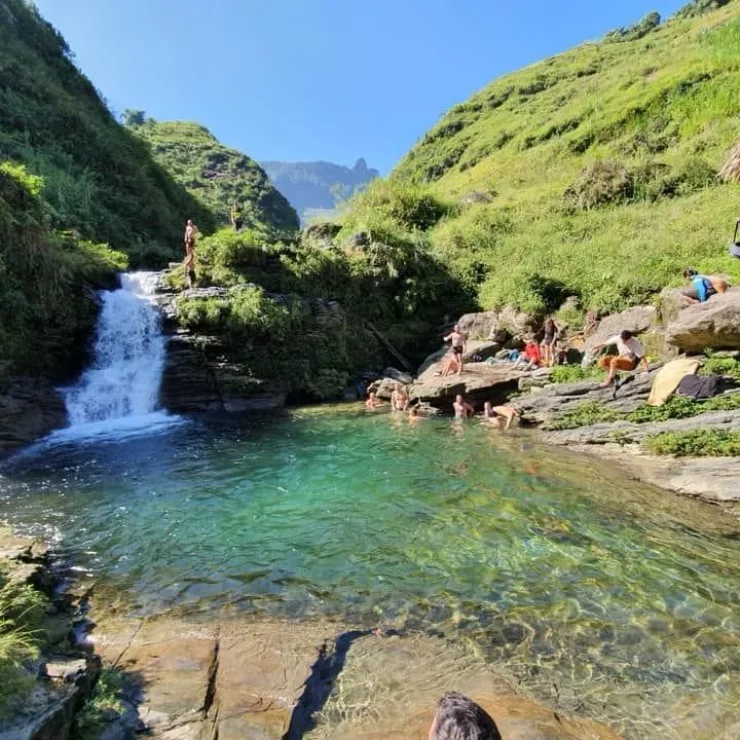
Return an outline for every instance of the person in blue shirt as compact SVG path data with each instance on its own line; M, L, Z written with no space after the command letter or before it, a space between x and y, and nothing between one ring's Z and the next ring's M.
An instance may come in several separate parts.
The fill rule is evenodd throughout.
M684 273L684 277L690 281L692 287L683 291L683 294L693 302L698 302L705 303L710 297L716 293L714 286L709 278L696 272L694 269L687 269Z

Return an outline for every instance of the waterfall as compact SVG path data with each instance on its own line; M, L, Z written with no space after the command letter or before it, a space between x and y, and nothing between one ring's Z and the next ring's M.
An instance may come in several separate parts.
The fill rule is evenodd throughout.
M143 427L161 420L162 414L155 414L165 358L165 342L161 331L159 315L152 300L157 281L157 273L138 272L122 274L120 290L101 292L102 305L96 331L93 363L83 374L75 385L62 389L70 424L70 430L109 431L122 428Z

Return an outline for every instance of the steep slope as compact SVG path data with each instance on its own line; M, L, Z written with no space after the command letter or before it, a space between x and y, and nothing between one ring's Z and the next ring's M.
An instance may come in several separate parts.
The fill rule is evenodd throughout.
M157 122L147 118L142 124L131 127L135 134L148 143L155 159L200 202L216 215L221 222L227 222L233 203L238 204L246 225L274 235L286 235L297 230L299 226L296 213L284 196L272 185L264 171L256 162L239 151L225 147L203 126L190 122Z
M366 161L360 157L352 168L321 161L292 163L271 161L260 163L270 178L295 208L305 225L313 216L327 215L335 209L340 202L348 200L379 175L377 170L368 168Z
M611 310L648 299L668 283L680 282L683 267L728 272L740 279L740 263L725 254L735 217L740 216L737 186L716 178L740 132L740 2L701 0L689 4L678 16L659 26L654 15L605 37L497 80L469 100L452 108L403 160L386 183L357 198L344 226L347 235L369 225L389 231L409 229L391 214L379 223L378 201L401 203L413 191L439 201L444 218L419 230L432 252L445 261L468 286L477 286L481 303L487 307L510 303L527 309L553 310L569 295L580 296L583 307L596 306ZM387 204L381 214L395 210Z
M42 196L53 228L74 229L83 236L123 250L134 256L134 262L161 263L180 253L182 225L188 216L198 218L204 230L212 226L210 214L169 177L152 159L145 144L116 122L90 81L74 66L72 53L61 35L39 15L32 4L17 0L0 0L0 159L25 164L29 172L44 177Z

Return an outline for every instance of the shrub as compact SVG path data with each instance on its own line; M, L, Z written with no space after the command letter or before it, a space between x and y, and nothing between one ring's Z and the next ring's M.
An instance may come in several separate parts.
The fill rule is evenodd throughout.
M668 432L648 437L644 444L646 450L654 454L661 455L712 457L740 456L740 432L729 431L714 429L697 429L684 432Z
M690 0L692 1L680 8L675 15L676 18L689 18L696 17L720 8L728 4L732 0Z
M705 375L719 375L732 377L736 381L740 382L740 360L731 357L715 356L709 356L704 360L702 368L700 370L700 374Z
M565 197L577 207L582 210L588 210L601 206L622 203L630 199L633 192L633 183L627 168L620 163L608 161L598 161L587 166L576 181L565 191Z
M606 34L605 41L610 42L620 42L633 41L642 38L660 25L661 21L661 15L657 12L650 12L643 19L630 26L616 29Z

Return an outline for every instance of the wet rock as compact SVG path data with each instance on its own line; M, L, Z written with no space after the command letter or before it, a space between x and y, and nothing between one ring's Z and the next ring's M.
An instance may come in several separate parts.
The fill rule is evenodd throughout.
M62 397L49 381L41 378L25 377L3 377L0 373L0 454L28 444L48 434L54 430L65 426L67 422L66 410Z
M740 289L732 289L726 293L714 296L706 302L694 304L680 311L676 319L669 324L666 330L666 339L668 343L687 353L699 353L707 349L731 350L740 349Z

